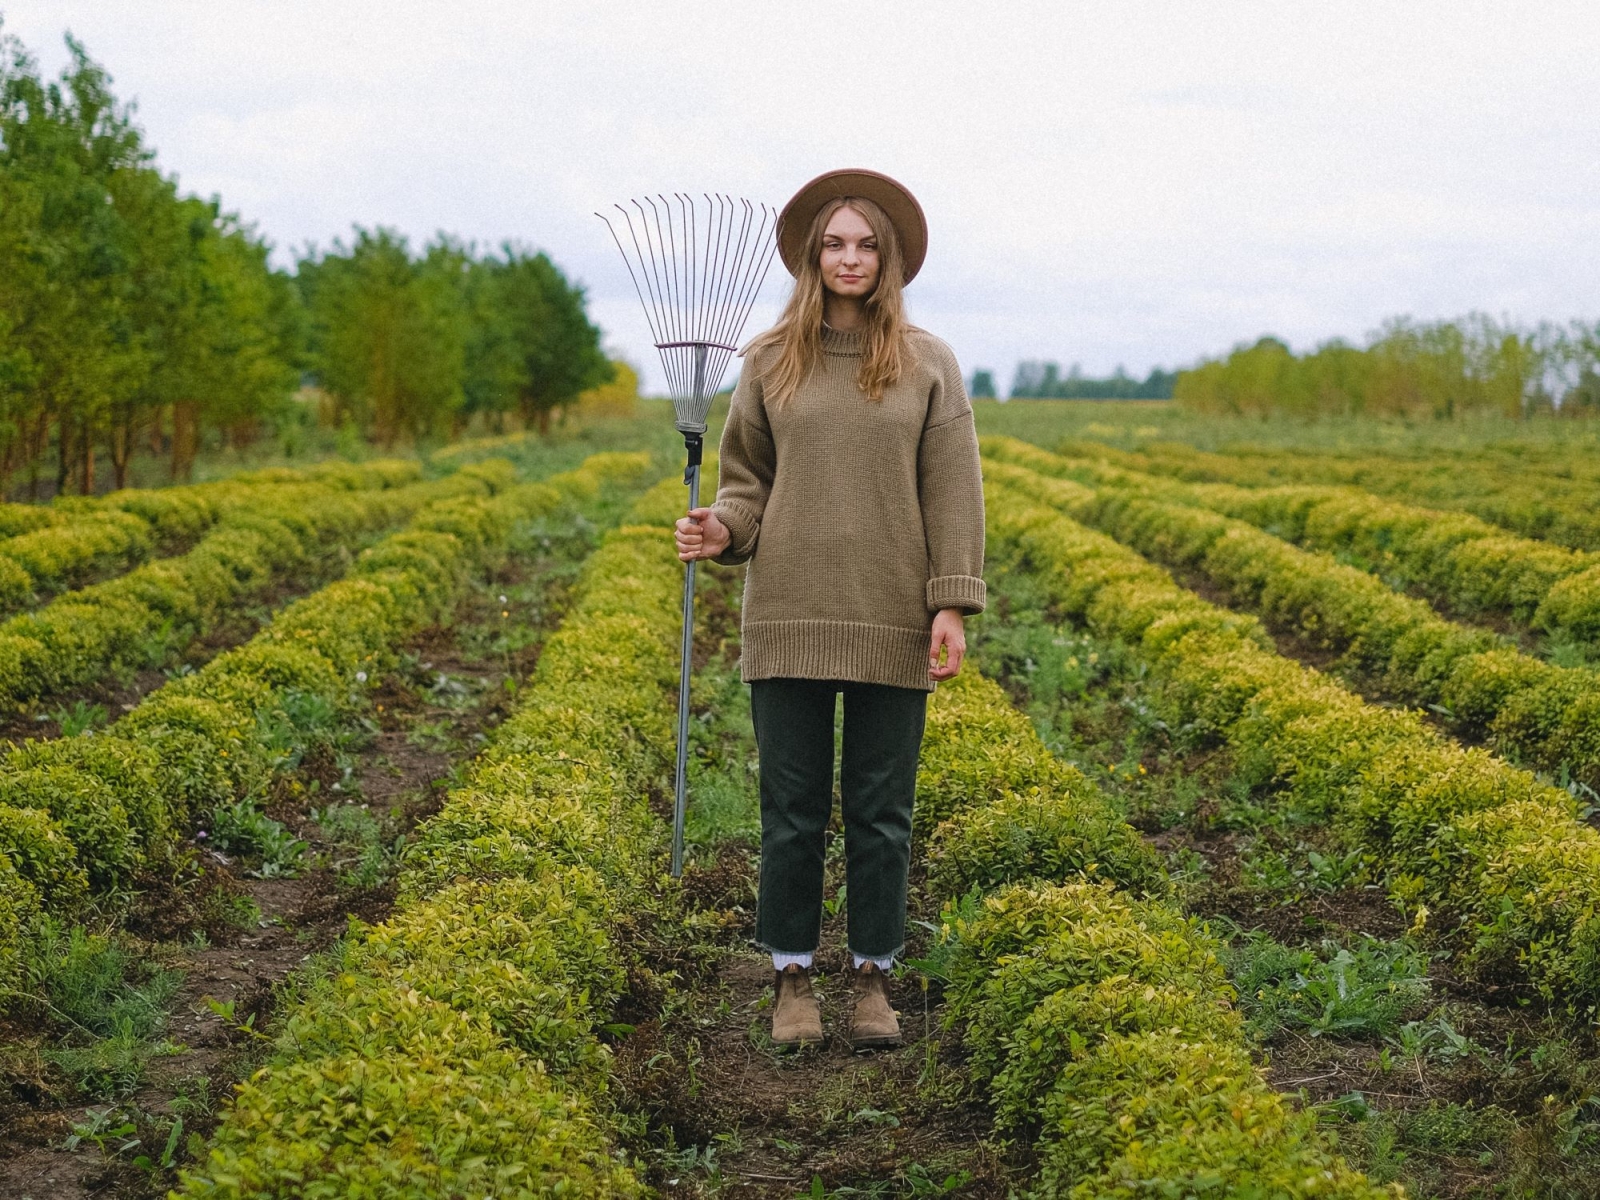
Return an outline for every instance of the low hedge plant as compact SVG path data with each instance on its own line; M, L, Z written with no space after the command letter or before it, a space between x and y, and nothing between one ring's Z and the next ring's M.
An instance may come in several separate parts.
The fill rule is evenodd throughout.
M292 764L295 743L305 740L304 715L347 712L357 705L407 636L436 620L471 568L486 566L502 554L517 523L554 510L570 494L590 494L599 482L626 483L649 461L641 455L602 455L548 484L513 486L464 510L460 483L428 484L434 500L417 511L412 523L426 527L439 510L459 524L471 512L472 552L454 534L400 532L404 562L380 552L354 563L350 577L287 607L253 640L154 692L106 732L14 746L0 764L0 856L23 885L16 905L47 903L69 914L86 893L108 897L140 870L164 862L196 821L221 808L255 801L274 772ZM40 818L50 823L46 832L72 848L73 853L40 854ZM0 942L26 937L26 925L0 932ZM10 810L38 814L24 822L7 819ZM401 487L393 492L402 507L415 503ZM482 493L490 484L469 476L467 486Z
M1423 602L1393 592L1378 579L1323 554L1306 552L1246 523L1200 508L1144 498L1138 492L1118 487L1090 493L1055 494L1050 502L1159 562L1199 572L1234 603L1259 613L1275 626L1289 630L1315 648L1330 651L1372 694L1404 703L1432 706L1465 737L1485 739L1498 752L1553 774L1570 776L1592 787L1600 786L1600 692L1593 669L1555 666L1518 651L1501 636L1444 620ZM986 444L1006 455L1000 478L1020 462L1062 469L1065 461L1029 446L991 441Z
M1466 750L1409 711L1372 707L1321 673L1284 659L1252 637L1250 627L1193 629L1174 639L1163 635L1158 618L1142 628L1129 621L1124 592L1132 585L1146 598L1142 618L1156 611L1147 601L1164 590L1170 611L1186 622L1202 600L1170 580L1159 585L1137 553L1035 502L1042 492L1031 480L996 470L990 474L990 545L1039 578L1064 615L1133 648L1151 665L1156 704L1170 725L1231 748L1243 782L1303 818L1329 822L1352 849L1361 848L1396 896L1426 920L1420 905L1449 918L1441 933L1463 970L1501 978L1509 968L1541 995L1579 1013L1600 1012L1600 971L1592 948L1600 934L1593 897L1600 894L1600 833L1577 819L1573 796L1482 750ZM1104 584L1092 593L1080 585L1085 575ZM1127 565L1120 575L1104 564L1120 557Z
M917 809L944 817L929 840L930 887L948 900L935 953L947 977L948 1020L962 1025L972 1080L992 1100L1000 1133L1031 1142L1040 1166L1026 1193L1040 1198L1204 1194L1366 1198L1396 1194L1370 1184L1341 1160L1309 1114L1297 1112L1268 1087L1251 1058L1214 937L1175 907L1155 853L1078 771L1054 758L997 685L970 670L938 688L930 707Z
M627 963L611 931L619 920L646 907L664 850L662 825L648 810L648 792L668 770L681 573L661 527L629 526L610 533L583 569L571 612L546 645L517 710L406 851L395 914L378 926L360 926L282 1021L268 1063L238 1090L205 1162L184 1173L182 1195L195 1197L409 1195L627 1197L645 1190L609 1143L605 1048L597 1036L624 984ZM664 490L640 503L639 516L659 510Z

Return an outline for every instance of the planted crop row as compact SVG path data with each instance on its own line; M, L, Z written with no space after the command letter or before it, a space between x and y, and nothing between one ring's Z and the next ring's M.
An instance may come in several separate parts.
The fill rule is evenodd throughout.
M47 506L0 504L0 612L25 606L35 598L78 585L93 576L123 569L197 538L227 516L254 506L277 485L313 483L350 492L400 486L420 477L420 465L399 459L363 464L331 463L300 470L276 469L237 476L227 481L159 489L128 489L93 498L68 497Z
M272 775L294 761L303 734L348 713L403 639L445 611L467 571L498 556L519 519L555 509L564 499L587 496L608 479L640 472L644 456L612 454L546 484L511 486L490 498L488 485L478 480L479 494L436 498L415 514L408 527L360 554L349 577L287 607L255 639L152 694L107 732L15 746L0 765L0 987L10 987L31 915L41 908L71 915L91 896L112 904L143 867L161 865L198 818L257 801Z
M1371 706L1329 678L1275 654L1257 619L1206 603L1136 553L1039 502L1079 505L1084 488L1000 464L989 465L991 545L1039 577L1059 611L1103 637L1129 646L1151 669L1155 704L1170 727L1230 748L1241 783L1272 795L1280 811L1331 826L1351 849L1360 848L1395 897L1446 935L1462 969L1485 978L1519 978L1577 1012L1600 1012L1600 834L1577 819L1574 798L1480 749L1465 749L1430 727L1418 712Z
M490 1196L501 1198L635 1196L644 1189L611 1150L605 1102L606 1053L597 1036L625 982L625 963L611 931L650 905L648 884L661 870L662 835L645 797L667 769L681 575L669 539L656 524L614 531L586 564L571 613L545 646L522 704L407 853L395 915L352 939L284 1021L267 1064L239 1089L206 1162L185 1174L183 1194L194 1197ZM682 484L675 478L646 497L634 517L663 523L681 510Z
M1600 553L1575 551L1534 539L1519 537L1467 513L1438 511L1380 498L1352 489L1322 486L1244 488L1229 484L1191 484L1111 465L1098 458L1056 457L1011 438L986 438L985 453L1052 475L1071 477L1090 484L1135 489L1149 497L1195 505L1254 525L1300 546L1341 555L1401 588L1415 587L1443 607L1464 614L1496 614L1600 652Z
M1593 480L1560 478L1552 475L1533 476L1508 465L1487 465L1440 458L1419 462L1379 456L1352 458L1280 451L1263 454L1218 454L1170 443L1153 444L1134 454L1090 441L1068 440L1056 447L1065 454L1103 458L1118 465L1192 481L1227 483L1253 487L1311 483L1352 485L1371 492L1470 513L1516 534L1582 550L1600 550L1600 509Z
M1521 652L1502 637L1445 620L1423 602L1393 592L1379 580L1328 555L1301 550L1253 526L1204 509L1143 498L1137 491L1121 488L1093 490L1070 484L1052 493L1052 502L1159 562L1199 572L1234 603L1257 612L1317 648L1340 654L1340 666L1354 672L1367 689L1389 699L1432 707L1465 737L1485 739L1502 754L1592 786L1600 786L1600 676L1590 669L1558 667ZM1019 460L1059 470L1064 460L1020 444L1003 448L1011 462L995 466L1023 487L1043 477L1016 464Z
M988 1090L1002 1134L1031 1139L1040 1162L1035 1194L1044 1197L1188 1196L1361 1197L1392 1196L1349 1168L1318 1133L1314 1115L1296 1111L1266 1084L1251 1058L1214 937L1173 905L1154 852L1078 771L1055 758L994 682L970 672L941 687L931 705L918 788L919 809L944 818L930 841L930 884L951 901L943 928L950 1020L963 1020L973 1079Z
M190 552L143 565L117 578L63 595L35 612L0 622L0 708L14 708L62 690L91 683L109 673L159 664L173 646L181 646L211 630L230 610L308 565L319 551L397 524L429 503L510 484L514 469L502 460L468 469L435 482L366 490L320 483L281 483L231 500L224 515Z

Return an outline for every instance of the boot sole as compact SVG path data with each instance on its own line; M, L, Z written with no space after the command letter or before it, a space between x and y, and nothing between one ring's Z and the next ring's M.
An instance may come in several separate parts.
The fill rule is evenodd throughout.
M904 1040L902 1035L863 1037L849 1039L852 1050L864 1050L897 1048L903 1045Z
M805 1037L787 1040L772 1040L772 1044L775 1048L787 1050L799 1049L809 1046L820 1046L825 1039L819 1035L815 1038Z

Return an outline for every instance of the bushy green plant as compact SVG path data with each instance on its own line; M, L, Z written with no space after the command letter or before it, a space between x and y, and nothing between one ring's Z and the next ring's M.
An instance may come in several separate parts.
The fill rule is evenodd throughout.
M1230 598L1315 647L1333 652L1368 688L1407 704L1432 705L1467 736L1491 735L1496 747L1552 772L1566 772L1590 785L1600 781L1600 706L1589 670L1557 666L1523 654L1495 635L1444 620L1425 603L1392 591L1384 582L1325 553L1309 553L1240 520L1195 506L1218 493L1189 490L1174 498L1170 481L1151 495L1145 477L1090 467L1076 468L1115 484L1095 493L1069 482L1072 492L1028 490L1158 561L1198 572ZM1533 544L1526 548L1526 579L1501 586L1505 601L1527 616L1554 578L1550 557L1562 558L1575 581L1592 558ZM985 450L1004 459L998 478L1021 484L1025 466L1052 474L1074 471L1073 463L1009 439L984 439ZM1334 509L1320 525L1317 505L1306 514L1302 534L1314 544L1342 549L1359 497L1322 497ZM1439 514L1421 513L1399 522L1420 542L1418 571L1440 531ZM1399 518L1375 501L1384 518L1362 510L1373 545L1389 545ZM1484 528L1467 544L1484 553L1503 544ZM1261 517L1260 502L1245 495L1224 506ZM1065 482L1031 475L1047 485Z
M658 869L661 833L644 800L644 783L663 769L671 734L662 712L673 680L678 571L669 543L658 527L613 533L586 567L572 615L548 643L518 712L406 853L396 913L350 942L333 970L288 1014L269 1063L245 1086L223 1122L209 1160L184 1175L184 1194L193 1196L348 1195L353 1189L395 1194L630 1196L641 1190L631 1173L613 1158L593 1101L603 1087L605 1054L595 1035L623 981L623 964L607 930L644 902L643 882ZM604 465L580 478L591 487L640 471L636 462ZM359 1113L344 1102L359 1093Z
M1399 899L1454 913L1463 923L1449 942L1463 968L1493 974L1518 973L1541 992L1580 1012L1600 1007L1600 925L1587 898L1600 892L1600 834L1575 818L1571 796L1484 752L1464 750L1430 729L1416 714L1374 708L1317 672L1289 662L1253 640L1250 628L1199 624L1175 638L1156 638L1164 607L1184 629L1206 602L1151 569L1136 553L1036 503L1024 469L1013 466L989 480L991 538L1020 562L1033 564L1052 601L1085 622L1107 606L1116 611L1092 627L1138 651L1149 664L1167 723L1207 732L1233 749L1249 782L1275 804L1325 822L1363 849ZM1547 698L1525 712L1514 698L1504 708L1536 727L1547 745L1584 746L1592 693L1570 693L1526 687L1516 696ZM1129 580L1138 580L1144 596L1138 611L1120 601ZM1492 655L1469 655L1460 662L1494 664L1512 661Z

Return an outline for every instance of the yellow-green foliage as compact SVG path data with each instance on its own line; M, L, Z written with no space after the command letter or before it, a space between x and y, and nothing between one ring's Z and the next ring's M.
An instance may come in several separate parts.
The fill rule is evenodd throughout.
M264 504L267 510L292 511L284 496L274 494L286 484L315 484L340 491L366 491L400 486L420 477L420 464L396 459L365 464L327 463L301 471L281 469L238 476L222 482L158 489L124 489L99 497L61 497L48 507L0 505L0 612L21 607L38 593L53 593L82 582L94 575L123 570L157 552L166 552L195 539L228 517L243 523Z
M26 932L33 924L38 913L39 902L37 890L16 868L7 847L0 847L0 989L16 990L21 980ZM11 827L4 810L0 810L0 838L9 836Z
M1202 508L1147 499L1134 490L1114 486L1091 494L1049 495L1044 498L1158 561L1198 572L1240 606L1251 609L1315 647L1332 651L1371 691L1407 703L1440 706L1453 726L1470 737L1486 737L1497 750L1551 771L1600 785L1600 694L1593 671L1555 666L1516 651L1501 637L1446 621L1423 602L1395 593L1377 579L1326 554L1303 551L1256 527ZM1015 461L1063 470L1065 461L1028 446L991 439L987 445ZM1482 549L1492 538L1463 544ZM1552 554L1572 556L1570 552L1543 547Z
M1600 554L1572 550L1510 533L1467 513L1442 511L1384 499L1351 488L1320 486L1248 488L1225 484L1195 485L1117 467L1097 457L1061 459L1005 437L984 440L985 453L1050 474L1064 472L1097 485L1134 489L1144 497L1195 505L1247 522L1302 547L1336 554L1399 587L1416 588L1453 612L1503 615L1523 624L1585 644L1600 643Z
M1213 937L1169 903L1155 855L1087 780L1047 752L1032 727L994 683L970 672L939 688L931 704L918 793L919 811L948 815L932 838L930 883L952 901L980 888L983 899L946 908L951 1021L964 1021L969 1070L992 1098L1001 1130L1033 1140L1042 1166L1032 1194L1045 1196L1134 1194L1181 1196L1207 1188L1219 1195L1374 1197L1388 1194L1349 1169L1317 1135L1314 1117L1295 1113L1266 1085L1250 1058Z
M1600 512L1595 505L1595 479L1583 476L1569 463L1542 471L1516 459L1454 455L1420 459L1377 456L1356 457L1288 451L1243 449L1237 454L1217 454L1174 443L1153 443L1138 453L1123 452L1098 442L1068 439L1056 448L1064 454L1101 460L1125 468L1193 481L1218 482L1253 487L1308 483L1356 486L1366 491L1437 507L1466 511L1511 532L1577 549L1600 550Z
M281 762L262 736L267 727L294 725L287 707L292 696L335 712L356 702L408 635L434 621L459 592L468 571L498 559L518 521L553 511L564 499L637 477L647 459L612 454L544 484L512 486L487 499L482 474L387 491L383 516L412 509L414 529L394 534L356 562L349 577L283 609L255 639L215 658L202 669L153 693L108 732L14 747L0 763L0 850L51 907L70 912L86 893L116 889L146 862L167 854L195 820L227 801L254 797ZM366 493L318 484L317 498L330 537L361 530ZM425 528L442 513L471 533L469 540Z
M76 848L61 824L47 812L37 808L18 808L0 803L0 857L5 863L0 869L0 889L15 886L4 881L20 879L29 885L29 909L37 908L41 894L47 906L70 912L87 897L89 877L79 863Z
M1125 547L1033 502L1038 488L1018 489L1008 481L1026 482L1011 469L990 474L989 506L991 545L996 553L1038 573L1064 614L1141 652L1151 665L1158 705L1168 723L1219 740L1233 749L1244 783L1275 792L1279 803L1332 824L1367 853L1401 898L1453 913L1462 923L1450 942L1464 967L1491 973L1519 970L1542 994L1583 1012L1600 1009L1600 922L1592 898L1600 893L1600 833L1575 819L1570 795L1480 751L1466 751L1410 713L1370 706L1320 673L1285 660L1260 644L1247 627L1207 626L1194 615L1205 604ZM1499 650L1476 661L1504 664L1507 653ZM1529 714L1529 721L1564 719L1554 712Z
M53 592L69 587L95 571L130 564L149 556L156 546L151 524L134 513L103 509L89 511L55 524L0 541L0 555L22 570L38 589Z
M347 481L233 486L231 497L224 502L220 484L210 494L225 514L189 553L143 565L118 578L64 595L37 611L0 623L0 704L19 705L97 679L110 670L158 663L172 644L182 644L209 631L229 610L306 564L322 549L394 524L428 506L464 494L484 494L490 486L482 477L464 475L391 489L350 487Z
M201 1197L327 1196L634 1196L643 1188L612 1153L601 1112L607 1054L595 1035L623 986L625 963L611 933L617 919L643 905L645 884L659 869L662 830L647 808L648 785L667 768L681 577L669 541L658 525L614 531L586 565L572 611L546 645L521 705L407 852L396 913L380 926L364 928L285 1020L267 1064L239 1092L204 1163L184 1175L183 1195Z
M975 886L987 889L1012 881L1103 877L1140 892L1165 888L1156 856L1136 831L1124 823L1080 773L1051 754L1028 722L1007 700L998 685L971 669L939 688L930 706L917 787L917 819L937 823L929 850L930 870L937 889L958 896Z

